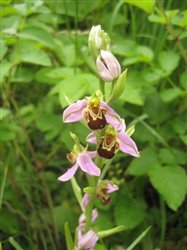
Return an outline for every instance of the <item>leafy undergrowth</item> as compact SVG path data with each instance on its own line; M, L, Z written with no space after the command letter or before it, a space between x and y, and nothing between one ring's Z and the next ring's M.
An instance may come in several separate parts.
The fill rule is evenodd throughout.
M112 195L111 203L107 206L97 204L102 214L95 223L95 229L104 230L119 225L124 225L126 230L122 233L105 239L96 246L96 250L112 249L121 250L129 246L150 224L152 229L134 249L147 250L157 249L168 250L187 250L187 203L185 199L187 188L187 156L186 152L187 140L187 44L185 40L187 36L187 13L185 1L158 1L150 0L141 4L131 0L117 1L102 0L94 1L20 1L2 0L1 13L2 18L1 33L1 72L0 81L2 94L0 111L1 133L1 161L0 176L1 182L0 203L1 221L0 219L1 241L4 250L38 249L65 250L64 223L68 221L73 233L75 230L80 210L73 197L71 185L59 183L56 179L70 166L64 155L72 150L73 142L69 138L69 131L79 134L82 143L89 131L80 124L62 124L61 119L62 110L68 106L66 95L72 102L92 94L99 82L94 64L88 52L87 45L88 34L92 25L100 24L112 37L112 50L121 62L123 69L128 68L128 76L124 94L114 104L115 109L127 122L136 125L136 130L133 136L140 150L141 158L132 159L119 153L110 166L106 177L114 180L120 187L119 193ZM79 171L77 177L83 188L86 181Z

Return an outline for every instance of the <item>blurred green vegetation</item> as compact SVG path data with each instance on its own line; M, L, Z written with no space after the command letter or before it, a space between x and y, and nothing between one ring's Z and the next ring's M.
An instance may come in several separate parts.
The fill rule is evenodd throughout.
M133 136L141 152L141 157L137 159L118 153L105 178L113 179L120 187L119 192L113 195L111 204L105 207L98 204L100 215L95 226L99 230L109 229L114 226L123 224L126 229L123 233L107 238L96 247L97 250L108 249L125 249L147 226L152 225L150 232L135 249L151 250L157 248L175 250L187 249L186 237L187 233L187 204L185 200L187 189L187 149L187 9L187 2L170 0L166 1L95 0L58 0L54 1L42 0L25 1L1 0L1 31L0 48L1 72L0 76L1 100L0 116L1 128L0 209L1 217L0 221L1 241L4 250L39 249L59 250L66 249L64 237L64 223L68 221L73 233L76 227L80 211L74 197L69 183L59 183L57 179L70 165L65 156L72 148L73 142L70 138L69 131L79 134L81 143L85 144L85 138L88 132L81 124L63 124L61 120L63 109L68 105L65 96L75 101L93 93L99 86L95 65L89 54L87 44L89 31L92 25L100 24L109 35L112 43L112 51L120 61L123 69L128 68L128 78L124 94L112 105L126 121L128 125L136 124L136 130ZM76 175L83 188L86 184L83 176L79 171Z

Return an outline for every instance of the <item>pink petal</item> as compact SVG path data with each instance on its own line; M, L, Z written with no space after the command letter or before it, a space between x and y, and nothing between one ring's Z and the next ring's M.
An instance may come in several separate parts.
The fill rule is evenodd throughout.
M95 133L91 132L93 133L91 133L87 136L86 141L93 144L96 144L96 137Z
M81 152L83 153L79 153L77 158L77 162L80 167L82 170L83 171L89 174L89 175L98 176L100 175L100 170L91 159L88 153L86 152Z
M101 56L104 60L107 65L107 67L113 77L113 78L117 78L121 73L121 67L118 61L114 55L110 52L109 51L101 50Z
M95 158L97 154L97 152L95 151L87 151L88 154L91 158Z
M82 213L80 217L79 218L79 226L82 226L80 225L84 226L86 221L85 213ZM98 216L98 212L97 209L93 209L92 212L92 222L94 222Z
M101 61L100 56L98 56L96 62L97 69L100 76L104 81L112 81L114 78L110 71L109 71L103 62Z
M125 153L129 154L135 157L139 157L139 153L137 147L135 143L131 138L130 136L124 133L120 133L118 134L118 138L120 141L120 150Z
M63 175L58 178L58 180L63 181L64 182L69 180L73 177L75 173L78 168L78 164L76 164L74 165L66 171Z
M85 209L90 200L91 195L86 193L83 197L82 202L83 209L84 207Z
M72 104L67 108L64 110L63 117L63 121L67 123L71 122L75 122L80 120L83 119L83 112L84 108L88 107L87 106L87 102L85 100L81 100L77 102Z
M107 114L106 112L105 117L108 123L112 125L113 127L119 131L125 131L125 127L126 128L124 120L120 118L120 116L109 106L108 105L108 104L102 101L100 102L100 106L106 110L107 110Z
M97 209L93 209L92 214L92 222L94 222L98 216L98 212Z
M113 184L110 182L109 181L107 185L108 193L111 193L117 191L119 188L117 185Z
M94 247L96 243L99 238L97 234L92 230L92 229L87 232L87 233L83 235L84 234L79 233L78 241L78 245L79 249L92 250L94 250Z

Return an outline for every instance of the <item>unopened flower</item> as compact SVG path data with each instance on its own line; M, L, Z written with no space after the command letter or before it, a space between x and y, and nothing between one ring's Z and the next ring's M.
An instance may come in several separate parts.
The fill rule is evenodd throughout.
M96 58L99 54L101 49L102 50L109 50L110 46L110 39L107 33L104 32L104 30L102 30L100 25L96 25L98 26L92 26L92 27L89 34L88 43L89 50L94 58Z
M100 98L100 96L94 95L91 97L89 97L72 104L67 108L65 110L63 114L63 121L66 123L74 122L79 121L83 119L87 122L88 127L93 130L96 130L101 129L105 127L107 123L111 123L114 127L118 129L121 125L122 124L122 120L116 112L103 101Z
M99 176L100 174L100 170L95 164L92 160L96 155L96 152L94 151L88 151L84 150L83 152L75 152L77 153L71 152L73 153L68 154L68 158L74 165L70 168L61 176L57 179L64 182L69 180L72 178L79 167L81 168L81 170L89 175L94 176Z
M131 155L135 157L139 157L139 153L136 144L128 134L124 133L124 131L123 130L117 131L111 126L113 125L108 125L108 126L105 131L105 133L100 139L100 143L97 150L98 154L102 157L107 159L111 159L116 153L119 150L123 152ZM96 143L96 137L94 133L90 133L87 138L87 141L91 143Z
M121 73L121 67L118 61L114 55L111 52L107 51L101 50L101 52L99 56L97 57L96 64L99 76L105 81L112 81L117 78L118 78Z

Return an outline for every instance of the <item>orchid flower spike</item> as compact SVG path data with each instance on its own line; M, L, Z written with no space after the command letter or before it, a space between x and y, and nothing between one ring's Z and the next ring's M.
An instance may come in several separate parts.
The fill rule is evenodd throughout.
M68 160L74 164L71 168L70 168L61 176L57 179L64 182L69 180L72 178L79 167L81 168L81 170L89 175L94 176L100 176L100 170L95 164L92 160L96 155L96 152L94 151L88 151L85 149L81 152L72 152L67 155Z
M105 127L107 123L111 123L112 124L114 128L118 129L120 128L122 123L122 119L120 117L108 104L103 101L102 102L102 97L101 92L97 91L96 92L96 93L92 95L92 96L72 104L67 108L64 110L63 117L63 121L66 123L74 122L79 121L84 119L90 129L95 130L101 129Z
M139 157L139 153L136 144L129 135L122 130L120 131L116 131L113 126L109 124L106 129L105 132L104 137L103 135L100 139L100 143L97 150L98 154L102 157L107 159L111 159L116 153L119 150L135 157ZM88 142L96 144L96 137L94 133L90 133L87 137L87 140Z
M114 55L111 52L107 51L101 50L100 56L97 57L96 64L99 76L101 77L103 81L108 81L108 82L112 81L117 78L118 78L121 73L121 67L118 61Z

